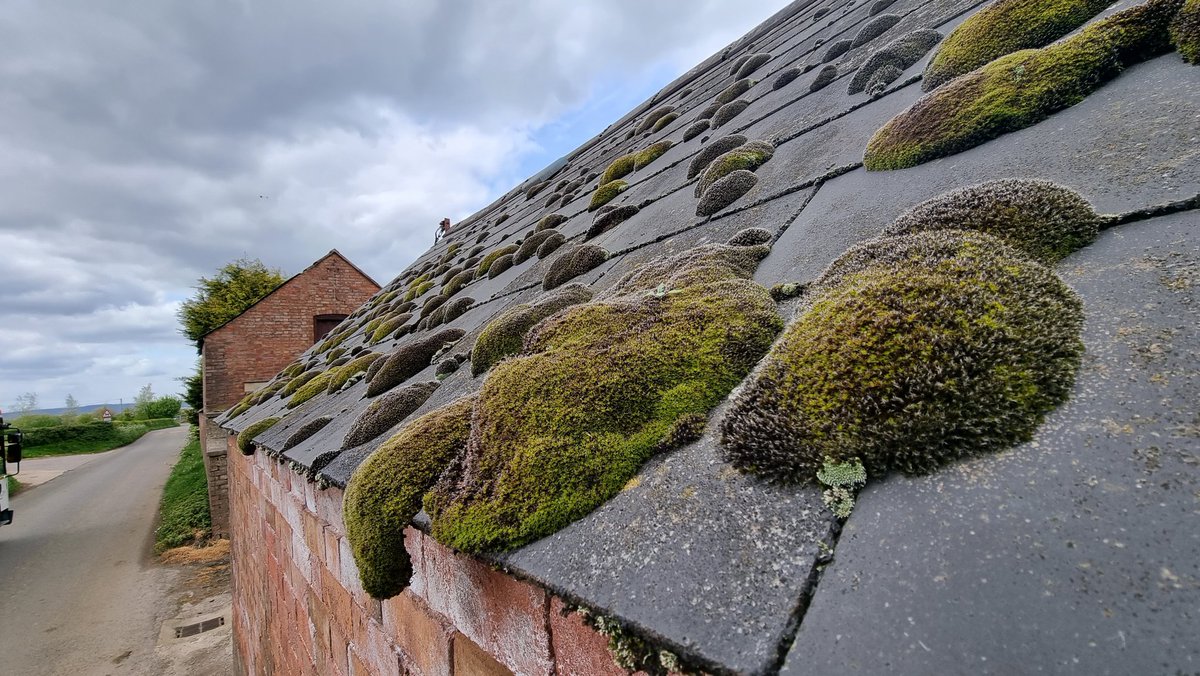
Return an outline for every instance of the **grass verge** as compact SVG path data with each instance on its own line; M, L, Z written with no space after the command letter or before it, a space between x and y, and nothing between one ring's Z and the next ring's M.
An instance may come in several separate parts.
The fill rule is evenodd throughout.
M160 523L155 533L155 549L156 553L202 540L206 537L211 526L205 469L197 429L193 426L188 442L184 447L166 482L160 505Z
M93 435L81 435L85 438L63 439L52 443L30 446L27 442L23 454L26 459L52 456L96 453L103 452L127 445L139 439L149 431L179 426L172 419L141 421L134 423L112 423L111 433L97 438Z
M15 476L8 476L6 479L8 483L8 491L10 498L16 495L23 490L23 486Z

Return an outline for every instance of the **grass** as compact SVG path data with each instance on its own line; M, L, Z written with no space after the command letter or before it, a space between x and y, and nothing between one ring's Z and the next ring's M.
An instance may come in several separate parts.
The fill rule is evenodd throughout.
M184 447L165 484L160 505L160 524L155 532L155 552L160 553L168 549L185 545L204 538L208 533L211 523L208 500L206 475L197 430L193 427L188 443Z
M23 486L15 476L8 476L6 479L8 483L8 492L10 497L14 496L23 490Z
M65 455L99 453L127 445L139 439L145 434L152 430L179 426L173 419L141 420L133 423L114 423L113 434L102 438L66 439L49 444L32 446L26 445L22 452L25 459Z

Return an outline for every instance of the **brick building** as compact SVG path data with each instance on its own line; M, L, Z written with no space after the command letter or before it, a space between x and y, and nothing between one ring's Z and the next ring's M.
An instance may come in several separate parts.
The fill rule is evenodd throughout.
M203 367L203 414L200 418L214 534L225 535L228 527L228 488L223 433L209 434L211 419L238 402L248 393L254 391L321 338L380 289L378 284L336 250L332 250L238 315L202 337L200 342Z

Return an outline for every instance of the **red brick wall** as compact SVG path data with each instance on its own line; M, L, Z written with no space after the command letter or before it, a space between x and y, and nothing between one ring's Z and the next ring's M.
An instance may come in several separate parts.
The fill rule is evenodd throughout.
M420 532L409 528L406 539L414 562L414 576L409 590L382 603L364 595L345 535L340 489L320 490L262 453L243 457L230 436L228 456L232 522L234 654L239 673L260 675L395 676L542 674L603 676L627 673L615 666L607 650L607 640L586 626L576 614L566 614L562 601L538 586L509 577L469 557L457 555Z
M217 413L232 406L245 396L245 383L268 381L314 343L313 317L325 314L349 315L380 289L339 255L333 254L320 260L228 324L205 337L203 347L204 381L204 407L206 412Z

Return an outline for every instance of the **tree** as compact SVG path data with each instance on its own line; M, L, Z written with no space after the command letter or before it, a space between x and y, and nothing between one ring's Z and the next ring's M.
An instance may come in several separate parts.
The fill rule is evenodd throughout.
M74 422L79 413L79 405L73 394L69 393L66 397L65 402L65 410L61 416L62 422L65 424L70 424Z
M202 360L197 360L195 372L189 376L177 378L182 382L184 387L183 396L183 401L189 410L187 414L188 419L191 424L198 424L198 416L203 407L203 383Z
M178 315L182 325L181 332L199 348L202 337L236 316L278 287L285 280L279 270L268 268L260 260L241 258L225 265L212 278L202 277L198 280L195 295L182 303Z
M151 384L148 383L141 388L134 400L132 409L135 416L139 418L149 418L149 408L155 398Z
M167 395L155 399L148 404L144 409L147 419L174 418L178 414L182 406L182 402L178 397Z
M16 409L18 416L27 415L38 407L38 395L34 392L27 392L18 396L15 403Z

